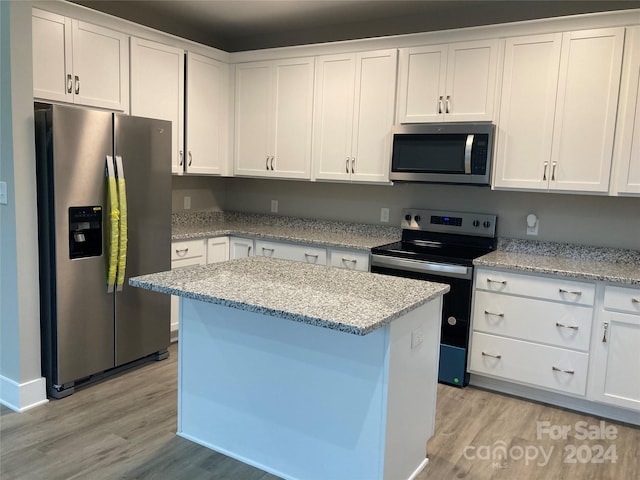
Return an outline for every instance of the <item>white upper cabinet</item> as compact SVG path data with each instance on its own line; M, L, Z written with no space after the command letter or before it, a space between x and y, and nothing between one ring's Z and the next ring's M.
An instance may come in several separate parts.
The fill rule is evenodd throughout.
M317 57L314 117L313 162L315 179L372 182L388 182L391 147L391 130L394 120L396 80L397 50L392 49L351 54L326 55Z
M127 112L129 104L129 58L127 44L128 36L109 29L33 8L32 12L33 44L33 70L34 98L51 101L57 101Z
M624 39L624 27L507 39L494 171L494 187L589 192L608 192Z
M562 33L557 34L539 35L506 39L501 105L498 124L494 172L494 186L533 189L548 189L549 163L551 155Z
M613 193L639 195L640 191L640 26L627 29L627 35L623 65L623 74L618 116L618 125L616 129L616 137L614 149L614 159L617 175L612 189Z
M172 121L172 173L183 173L184 151L184 51L178 48L137 38L131 38L131 115L162 119Z
M620 28L604 29L564 33L561 57L557 104L552 147L550 189L595 192L608 192L620 81L625 28Z
M228 113L229 91L229 69L228 65L210 58L187 51L186 68L186 113L185 132L186 156L184 160L186 173L227 175L229 173L228 130L229 117Z
M489 121L493 119L498 57L498 39L400 49L398 84L398 119L399 123L458 121Z
M310 179L314 62L313 58L297 58L292 59L264 62L255 62L236 65L236 95L234 173L240 175Z

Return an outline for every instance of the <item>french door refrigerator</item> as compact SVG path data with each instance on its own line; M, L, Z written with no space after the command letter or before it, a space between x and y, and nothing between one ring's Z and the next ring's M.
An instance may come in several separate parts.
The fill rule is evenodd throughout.
M128 277L170 269L171 215L171 122L58 105L35 104L36 153L38 208L42 369L47 382L47 392L50 397L61 398L70 395L76 387L152 358L166 358L170 337L170 296L128 286Z

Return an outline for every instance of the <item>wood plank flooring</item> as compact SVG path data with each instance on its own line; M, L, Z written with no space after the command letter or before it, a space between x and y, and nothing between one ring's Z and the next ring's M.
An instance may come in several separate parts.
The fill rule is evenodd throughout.
M0 407L0 480L112 479L277 480L274 476L176 436L177 380L177 350L174 343L169 360L153 363L78 391L72 396L17 414L4 407ZM427 446L430 462L417 480L436 479L510 480L517 479L634 479L640 477L640 429L607 421L604 428L615 429L616 439L576 439L576 422L583 421L586 428L599 428L599 419L470 387L463 389L438 385L436 433ZM545 432L538 432L538 422L545 422L554 431L566 425L572 429L566 439L553 439ZM490 458L502 444L507 454L501 459ZM607 460L606 450L617 455L616 462ZM589 459L604 463L582 463Z

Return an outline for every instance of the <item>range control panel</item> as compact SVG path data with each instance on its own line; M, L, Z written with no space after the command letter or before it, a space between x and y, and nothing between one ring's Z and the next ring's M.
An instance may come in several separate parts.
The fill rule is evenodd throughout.
M402 216L401 228L405 229L447 233L455 233L459 234L491 237L495 237L497 215L465 212L452 212L417 209L403 209Z

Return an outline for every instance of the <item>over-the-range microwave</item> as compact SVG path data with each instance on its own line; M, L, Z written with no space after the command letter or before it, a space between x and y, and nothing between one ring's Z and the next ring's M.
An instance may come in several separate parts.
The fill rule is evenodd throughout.
M399 181L489 185L494 134L494 125L489 122L458 123L404 124L395 126L392 131L393 141L390 180Z

